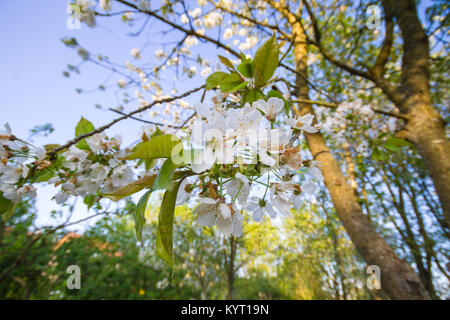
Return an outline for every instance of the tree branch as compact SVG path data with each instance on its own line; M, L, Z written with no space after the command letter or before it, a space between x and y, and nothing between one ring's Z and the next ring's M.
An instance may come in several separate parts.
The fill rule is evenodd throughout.
M115 119L109 123L98 128L90 132L76 137L60 147L56 148L49 152L49 158L52 159L57 152L64 150L73 145L86 138L98 133L102 132L115 124L120 121L130 118L135 114L142 112L149 109L158 104L171 102L185 97L202 89L206 86L204 84L203 86L193 89L182 94L174 97L166 98L160 100L156 100L149 104L141 107L131 112L120 117Z
M382 46L378 55L375 63L371 70L375 78L379 78L383 77L385 70L385 66L388 60L393 42L394 36L394 26L392 14L390 8L386 5L385 1L382 1L383 8L385 12L385 28L386 26L385 37Z
M309 100L305 99L297 99L292 101L300 103L314 104L330 108L338 108L339 105L337 104L326 102ZM400 113L390 111L386 111L378 109L374 109L372 108L371 110L376 113L401 119L406 120L410 119L409 118L408 116Z

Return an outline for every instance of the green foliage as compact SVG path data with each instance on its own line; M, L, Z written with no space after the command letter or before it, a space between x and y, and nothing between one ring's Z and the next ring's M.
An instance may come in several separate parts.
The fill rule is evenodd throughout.
M81 118L77 125L75 129L75 136L77 137L91 132L95 130L95 129L94 125L83 117L81 117ZM77 143L77 147L80 149L84 150L88 150L90 149L85 139L83 139Z
M241 63L235 68L231 61L226 57L219 55L219 59L228 69L231 73L219 72L215 72L206 79L206 89L209 90L218 86L223 93L240 91L244 96L243 103L250 102L265 98L260 88L266 86L273 75L279 63L279 48L276 39L274 35L259 48L256 53L253 61L241 53ZM246 81L245 78L253 78L253 83L254 87L249 87L249 81Z
M48 295L50 283L45 272L48 272L48 264L52 251L53 236L37 238L37 234L31 234L29 231L33 224L36 213L30 201L23 201L14 206L10 219L6 222L0 220L0 277L4 277L0 284L0 299L48 299ZM29 248L26 254L22 254L26 248Z
M236 287L235 291L236 293L234 299L241 300L277 300L281 299L283 300L292 299L292 296L286 293L280 285L279 280L276 276L272 277L266 275L262 270L256 269L251 271L250 277L246 278L239 278L236 282Z
M387 161L389 158L389 154L385 151L376 146L375 146L372 151L372 155L371 156L373 160L378 161Z
M386 135L380 135L378 140L372 142L374 145L371 156L373 160L378 161L385 161L389 160L391 154L398 154L402 152L402 148L408 147L412 147L412 144L405 140L394 136L390 136L384 141L381 139Z
M156 179L152 188L153 191L160 190L172 190L173 184L174 170L176 167L173 163L171 159L169 158L164 162L159 171Z
M169 264L172 269L174 264L173 253L173 226L175 205L179 186L180 184L177 182L172 190L167 190L164 195L159 214L158 219L158 226L156 242L156 252L165 262Z
M101 195L103 196L110 199L114 201L117 201L122 199L135 193L140 191L145 188L151 189L153 186L154 182L156 178L156 174L151 176L147 176L136 181L115 191L111 193L103 194Z
M227 73L218 71L210 75L206 80L206 89L209 90L214 88L220 85L221 81L225 78L224 77L228 75Z
M395 153L401 152L401 148L403 147L407 147L412 146L409 142L403 139L394 137L395 136L390 136L386 141L384 145L385 148Z
M14 205L12 201L3 197L3 194L0 190L0 215L1 219L5 222L9 220L13 212L13 207Z
M167 134L163 135L159 135L152 138L148 141L138 144L135 148L132 154L129 155L123 158L127 160L142 159L171 158L172 152L175 147L179 147L181 142L175 135Z
M231 61L227 58L221 55L218 55L219 60L226 66L232 70L236 69L234 67L234 66Z
M136 206L136 209L134 215L135 227L137 240L142 243L142 230L144 225L146 221L145 216L145 209L146 211L148 201L152 191L148 190L139 200Z
M270 79L273 75L279 63L279 48L274 34L270 39L265 42L257 51L254 58L253 68L253 72L255 80L255 86L260 87L264 86Z
M86 204L88 209L90 209L96 202L96 197L95 195L90 194L86 196L85 196L83 200L83 203Z
M254 88L246 92L243 98L243 102L246 103L252 103L258 100L263 99L264 99L264 94L258 89Z
M249 78L253 77L253 64L251 60L245 60L240 64L238 65L237 69L244 77Z
M220 83L220 90L223 92L232 92L237 91L244 88L248 85L248 82L244 81L244 79L237 73L231 73L223 77Z
M102 218L80 235L65 231L45 236L33 244L16 267L12 269L10 276L0 283L0 297L9 299L226 299L229 262L231 255L230 239L217 236L215 228L201 228L195 225L192 210L185 206L178 206L174 214L171 208L162 208L158 221L148 221L142 228L142 241L145 245L140 248L136 241L133 219L129 216L109 215ZM333 264L332 245L326 232L326 221L317 218L317 213L308 209L303 213L292 216L286 239L280 239L278 229L270 224L268 219L260 223L244 223L244 237L236 240L234 299L294 299L312 297L330 299L334 298L334 288L329 288L327 283L334 281L334 273L323 273L322 278L317 278L313 270ZM31 231L35 215L30 203L20 203L1 238L0 255L0 270L6 270L37 235ZM65 286L69 275L66 270L71 264L81 267L81 290L70 290ZM338 250L347 263L354 263L353 248L346 248L340 229ZM165 266L152 247L145 244L152 243L159 237L160 248L169 264L171 259L177 262L171 270ZM166 192L166 203L175 203L176 191ZM289 236L292 234L302 234L302 238ZM177 255L173 255L172 246L176 246ZM319 291L318 285L324 286Z

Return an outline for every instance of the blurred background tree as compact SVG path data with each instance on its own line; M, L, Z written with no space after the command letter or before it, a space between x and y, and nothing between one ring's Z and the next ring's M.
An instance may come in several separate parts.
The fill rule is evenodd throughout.
M306 208L294 213L280 225L275 225L268 219L261 223L245 223L244 237L238 239L219 235L215 228L203 228L195 225L191 209L185 206L177 207L174 240L177 263L172 277L170 268L154 254L152 245L156 232L156 221L150 219L144 230L144 242L142 248L135 239L134 223L127 210L133 210L134 204L130 202L122 212L106 214L81 234L62 228L55 232L34 228L35 212L32 201L23 201L3 229L0 250L0 264L3 275L0 282L0 296L7 299L256 299L348 299L373 298L364 288L366 276L361 272L363 264L351 243L345 236L335 217L326 217L325 212L314 206L317 215L310 215ZM69 265L78 265L81 270L81 289L67 289L66 282L70 274L65 271ZM280 236L279 227L286 230L285 235ZM301 237L292 237L290 233L301 234Z

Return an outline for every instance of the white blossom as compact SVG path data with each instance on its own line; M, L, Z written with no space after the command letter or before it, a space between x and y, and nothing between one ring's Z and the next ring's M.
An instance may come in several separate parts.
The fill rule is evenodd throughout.
M112 7L112 3L111 0L100 0L100 6L103 10L108 11L110 11Z
M189 19L187 15L186 14L182 14L180 18L180 19L182 23L182 24L186 24L189 23Z
M233 30L231 28L227 28L224 32L223 36L226 40L231 38L233 35Z
M314 182L310 181L305 181L301 186L302 193L304 193L308 195L312 195L315 191L317 187L317 186Z
M237 237L242 236L242 225L243 219L242 215L233 208L233 212L227 204L211 198L199 198L200 205L192 212L197 215L196 221L198 225L210 227L217 225L219 232L225 235L233 235Z
M141 54L139 49L135 48L132 48L130 52L131 56L136 59L140 59L141 58Z
M312 123L315 117L311 114L309 113L303 116L299 116L296 118L290 118L286 120L286 124L292 127L292 128L296 128L304 131L310 133L314 133L318 132L318 130L317 126L312 126Z
M266 214L273 218L276 218L277 214L273 208L271 203L267 202L266 200L260 199L256 197L250 197L250 201L248 203L245 207L247 210L253 213L253 217L254 221L258 222L262 220L262 217Z

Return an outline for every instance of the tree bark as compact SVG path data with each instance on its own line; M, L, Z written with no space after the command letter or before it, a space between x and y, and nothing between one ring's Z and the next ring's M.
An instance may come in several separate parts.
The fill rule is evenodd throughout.
M353 242L362 256L369 265L376 265L380 267L382 288L387 292L392 299L429 299L429 295L410 265L398 257L393 250L376 231L368 219L363 213L351 188L348 184L345 176L342 172L337 161L331 154L322 134L319 132L314 134L305 133L307 143L314 157L321 163L325 184L329 192L339 218ZM295 40L294 51L297 75L296 79L297 93L297 98L309 100L309 90L307 82L307 49L305 33L295 16L291 14L289 18ZM308 113L315 114L311 104L299 103L297 112L302 115Z
M235 277L235 269L234 264L236 252L236 239L232 236L231 235L229 239L230 241L230 252L228 264L227 277L227 299L229 300L233 300L234 279Z
M344 150L344 158L346 165L347 177L351 187L356 196L358 196L358 191L355 172L355 164L352 157L350 149L348 144L347 143L343 146Z
M399 135L415 144L419 151L429 172L442 206L447 227L450 228L450 142L446 134L445 123L438 111L433 107L430 94L430 87L429 48L428 37L418 17L415 2L407 0L385 0L387 4L395 17L400 28L403 40L402 78L395 103L402 113L406 114L409 119L406 125Z

